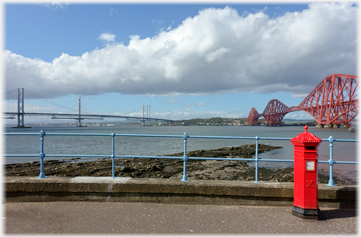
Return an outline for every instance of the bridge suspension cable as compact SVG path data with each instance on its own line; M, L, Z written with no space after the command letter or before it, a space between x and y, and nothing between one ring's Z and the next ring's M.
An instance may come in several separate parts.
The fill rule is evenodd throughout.
M50 110L46 107L48 106L41 106L41 108L46 108L47 112L70 112L68 111L75 112L76 114L77 110L76 109L70 108L66 106L60 104L45 98L32 92L25 89L24 90L26 94L27 95L31 97L29 99L27 96L27 100L30 99L37 99L44 103L42 104L45 105L45 103L49 103L51 106L51 110L56 109L63 109L66 111L48 111Z

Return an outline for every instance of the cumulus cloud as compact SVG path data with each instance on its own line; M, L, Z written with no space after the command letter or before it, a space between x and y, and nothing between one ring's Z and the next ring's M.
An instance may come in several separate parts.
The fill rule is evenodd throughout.
M211 63L221 57L222 57L222 55L230 51L230 49L225 48L221 47L223 48L220 48L206 55L206 61L209 63Z
M6 91L21 87L46 97L55 97L67 94L85 94L92 95L110 92L117 92L125 94L149 94L154 95L183 94L207 94L227 92L236 93L246 91L250 92L271 93L281 91L291 92L293 96L309 93L324 77L334 73L356 74L356 24L357 8L349 4L315 2L310 4L308 9L301 12L289 12L277 17L270 17L264 12L241 14L229 7L222 9L211 8L200 11L198 15L185 19L179 26L168 31L163 31L151 38L142 39L137 35L130 36L129 44L116 43L114 34L101 34L98 39L113 43L79 56L64 54L50 62L27 58L7 50L4 52Z
M169 100L168 103L174 103L179 101L176 99L174 100Z
M108 42L114 42L115 40L116 35L107 33L103 33L97 38L100 40Z

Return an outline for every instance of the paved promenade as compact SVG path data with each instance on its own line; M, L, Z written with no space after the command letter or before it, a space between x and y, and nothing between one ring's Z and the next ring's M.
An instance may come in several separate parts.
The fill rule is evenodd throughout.
M299 219L291 214L292 206L283 206L279 207L269 206L213 205L190 204L148 203L140 202L136 203L112 202L15 202L3 204L4 210L4 233L9 234L136 234L140 235L147 234L216 234L220 235L225 234L356 234L358 218L355 210L321 208L320 221L307 221Z

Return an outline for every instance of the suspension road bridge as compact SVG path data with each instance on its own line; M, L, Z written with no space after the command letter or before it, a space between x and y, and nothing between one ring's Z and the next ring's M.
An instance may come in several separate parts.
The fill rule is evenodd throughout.
M258 124L258 118L265 117L265 126L280 126L283 118L288 113L298 111L305 111L313 117L317 123L316 127L324 127L329 128L342 126L347 128L352 120L358 115L358 78L357 76L342 74L332 74L332 75L325 77L298 106L288 107L277 99L274 99L269 102L263 112L259 113L255 108L252 108L248 117L248 123L254 126Z
M82 120L87 119L91 119L104 120L104 118L115 118L131 120L137 120L142 122L142 125L150 125L151 122L165 121L166 122L175 122L178 120L174 120L159 118L152 118L150 115L150 105L147 109L145 116L144 115L144 105L142 110L142 117L122 115L92 114L94 113L81 113L81 100L79 97L79 106L78 111L75 110L46 99L22 88L17 89L6 93L5 97L7 101L17 101L14 103L10 102L6 103L4 115L4 119L16 119L17 117L18 123L17 128L26 128L24 121L24 116L49 116L53 119L72 119L78 121L78 127L82 127ZM26 103L29 108L28 112L25 112L25 95L27 95L27 100L31 101L36 100L36 102L32 104L30 103ZM57 112L48 112L52 110ZM69 112L63 112L65 111L71 111Z

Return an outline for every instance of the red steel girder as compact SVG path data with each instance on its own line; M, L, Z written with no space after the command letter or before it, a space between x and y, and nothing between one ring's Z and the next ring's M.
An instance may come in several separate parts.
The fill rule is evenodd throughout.
M358 81L357 76L342 74L332 74L332 75L325 77L307 97L299 104L298 109L307 112L315 119L318 124L348 124L358 113L358 97L357 93L358 85Z
M261 115L259 114L255 108L252 108L248 117L248 121L249 125L256 126L258 121L258 119Z
M290 112L290 108L278 100L276 99L270 100L266 107L262 114L264 116L266 125L272 125L270 126L280 125L284 116L289 112Z

